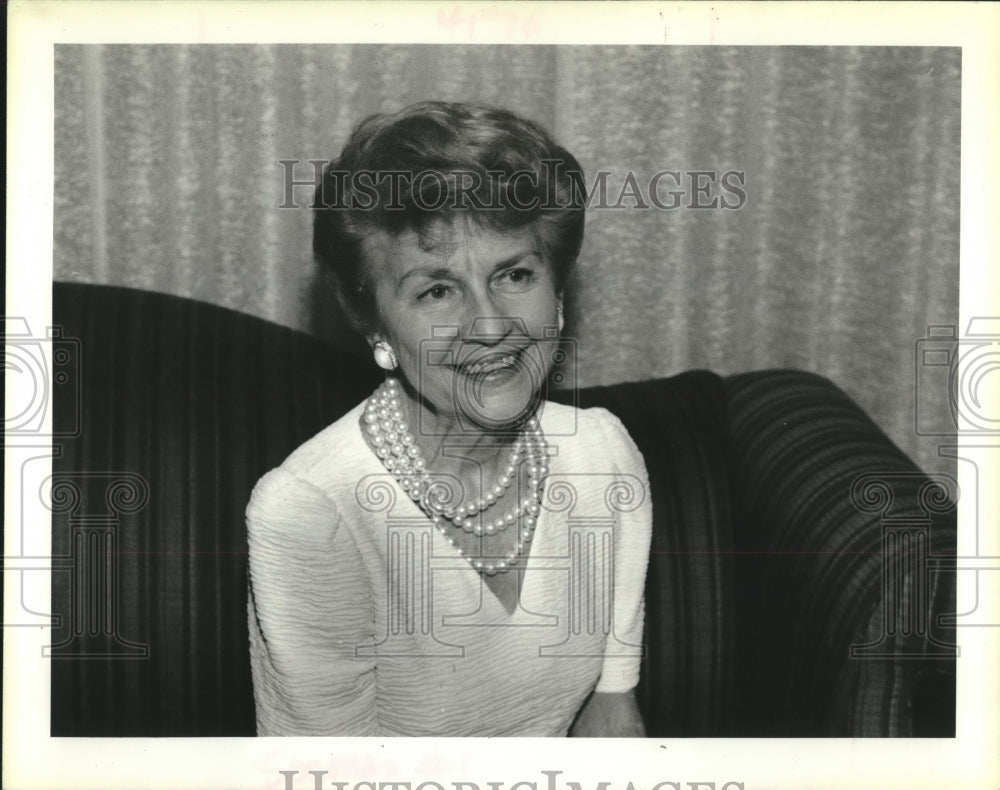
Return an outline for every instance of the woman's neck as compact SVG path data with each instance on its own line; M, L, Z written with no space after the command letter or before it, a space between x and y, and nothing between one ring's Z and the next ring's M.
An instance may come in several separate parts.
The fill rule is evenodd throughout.
M520 432L520 426L515 425L508 430L492 431L450 414L445 414L437 410L406 387L400 387L402 405L410 430L421 450L428 471L432 477L453 476L459 480L468 495L480 496L485 488L490 488L507 467L511 450Z

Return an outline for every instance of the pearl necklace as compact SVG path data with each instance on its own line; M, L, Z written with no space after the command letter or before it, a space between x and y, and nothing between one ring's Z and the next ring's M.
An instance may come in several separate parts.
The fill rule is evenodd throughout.
M375 392L366 404L363 418L370 441L378 457L407 493L425 512L445 538L478 572L492 575L505 572L516 564L532 538L540 508L541 489L548 472L546 443L538 419L530 417L508 456L508 463L495 486L479 499L450 508L451 488L443 482L434 480L427 470L421 451L408 427L402 409L398 382L390 376ZM496 561L469 556L448 531L448 523L478 537L497 534L516 524L520 518L522 522L515 548ZM491 520L478 516L497 504L511 486L523 457L527 463L529 494L503 515Z

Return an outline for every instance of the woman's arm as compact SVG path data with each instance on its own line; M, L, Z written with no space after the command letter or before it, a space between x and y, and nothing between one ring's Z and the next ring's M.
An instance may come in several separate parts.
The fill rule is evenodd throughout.
M247 509L250 572L248 608L251 664L254 689L258 735L374 735L377 728L373 658L357 656L356 648L374 643L368 581L359 554L333 503L321 490L279 468L266 475L256 486Z
M645 737L645 730L635 697L634 690L623 692L594 692L585 702L569 731L570 737Z
M611 460L612 471L618 478L605 492L606 505L614 511L615 531L613 546L614 579L611 632L607 636L602 672L594 692L583 705L569 733L577 737L645 737L645 730L634 691L639 679L645 614L644 591L652 529L652 511L647 470L642 455L620 421L609 412L604 412L603 427L607 457Z

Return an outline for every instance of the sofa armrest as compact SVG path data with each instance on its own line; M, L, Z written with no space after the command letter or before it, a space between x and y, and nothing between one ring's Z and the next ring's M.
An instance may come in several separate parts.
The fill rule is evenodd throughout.
M953 611L954 578L933 568L955 554L954 481L944 477L931 481L900 451L847 395L821 376L797 371L765 371L728 377L734 494L739 504L735 530L741 630L743 695L742 718L755 735L926 735L926 721L954 722L954 649L938 625L942 615ZM937 698L930 711L918 716L922 689L934 687Z

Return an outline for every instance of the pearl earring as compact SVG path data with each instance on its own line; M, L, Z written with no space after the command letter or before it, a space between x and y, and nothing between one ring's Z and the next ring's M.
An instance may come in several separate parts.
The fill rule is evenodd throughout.
M558 323L558 327L560 332L563 330L565 321L564 316L564 311L561 303L557 305Z
M381 368L388 371L395 370L399 364L395 353L389 344L383 341L378 341L373 348L373 353L376 364Z

